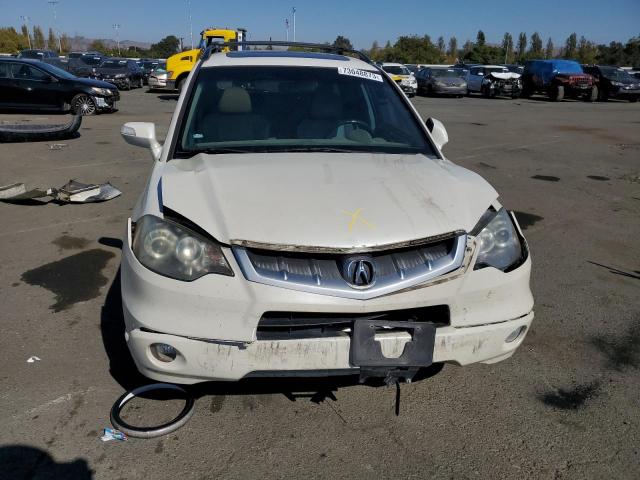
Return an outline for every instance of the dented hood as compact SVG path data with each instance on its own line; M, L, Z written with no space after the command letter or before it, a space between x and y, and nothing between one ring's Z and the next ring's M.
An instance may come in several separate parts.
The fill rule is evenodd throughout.
M312 247L345 248L370 247L424 238L459 230L470 231L490 204L498 197L496 191L478 175L448 162L419 155L399 155L356 153L299 153L255 154L198 155L190 159L171 160L165 166L162 178L162 200L164 205L194 222L223 243L251 242Z
M505 73L499 72L493 72L488 75L491 77L493 77L497 79L508 80L519 79L521 76L521 74L512 72L503 72Z

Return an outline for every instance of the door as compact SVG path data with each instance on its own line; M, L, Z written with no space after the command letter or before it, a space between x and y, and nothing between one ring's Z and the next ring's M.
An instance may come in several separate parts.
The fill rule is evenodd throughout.
M14 63L4 62L0 62L0 107L16 107L16 98L18 94L17 88L11 74L11 66Z
M34 66L15 62L12 66L12 72L16 93L15 99L18 106L25 108L47 107L48 108L58 106L58 94L56 84L58 81L46 72Z
M481 84L484 77L484 68L480 67L475 67L470 69L469 74L469 78L467 82L468 89L472 91L481 91Z

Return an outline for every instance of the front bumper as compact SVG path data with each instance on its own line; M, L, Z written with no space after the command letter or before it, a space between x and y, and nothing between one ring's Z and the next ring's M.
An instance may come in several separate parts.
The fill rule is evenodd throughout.
M640 89L631 89L619 88L614 91L610 91L610 98L621 99L640 98Z
M237 380L249 375L301 375L336 371L359 372L349 362L350 336L342 336L279 340L257 340L258 321L265 312L307 312L360 314L443 305L449 306L449 324L437 329L433 362L447 362L462 365L478 362L490 363L509 358L522 341L524 333L513 342L505 343L506 337L520 326L529 327L533 318L533 300L529 286L531 259L507 274L492 268L472 271L474 258L470 258L459 274L453 275L446 281L439 279L423 286L366 300L355 300L292 290L246 281L231 251L225 248L224 253L236 276L207 275L193 282L181 282L160 276L143 267L134 256L129 237L123 248L121 276L123 307L128 345L138 369L149 378L178 383L194 383L211 380ZM168 343L180 352L175 361L168 363L159 362L151 353L149 346L154 343ZM392 350L402 349L408 333L389 333L381 340Z
M462 86L456 85L439 85L433 84L432 89L435 94L444 95L464 95L467 93L467 89L466 85Z
M136 329L127 333L125 337L138 369L142 374L157 381L188 384L214 380L238 380L248 376L311 375L322 373L358 373L359 369L349 364L350 337L326 337L294 340L258 341L246 344L238 344L199 340ZM433 361L465 365L478 362L493 363L509 358L523 341L526 331L510 343L504 341L511 333L522 327L529 328L535 315L531 312L520 318L494 324L466 328L442 327L437 329ZM381 337L382 350L396 356L401 353L405 343L411 337L406 332ZM180 355L173 362L167 363L160 362L151 354L150 346L155 343L166 343L177 349Z

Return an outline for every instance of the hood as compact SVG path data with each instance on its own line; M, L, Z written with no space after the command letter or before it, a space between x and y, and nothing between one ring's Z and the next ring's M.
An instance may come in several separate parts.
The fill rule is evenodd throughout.
M96 73L103 75L107 75L112 76L119 74L125 74L126 76L130 72L126 69L109 68L103 67L97 67L96 69Z
M497 196L496 191L478 175L444 160L432 159L422 155L314 153L284 153L280 154L252 154L198 155L190 159L175 159L165 164L162 179L162 204L191 220L223 243L252 242L313 247L346 248L370 247L425 238L458 230L470 231Z
M517 73L511 72L506 73L497 72L493 72L488 75L491 77L493 77L497 79L506 80L510 80L519 79L522 75Z
M84 86L102 88L113 89L117 88L112 84L104 81L93 79L79 77L75 79L76 83L84 85Z

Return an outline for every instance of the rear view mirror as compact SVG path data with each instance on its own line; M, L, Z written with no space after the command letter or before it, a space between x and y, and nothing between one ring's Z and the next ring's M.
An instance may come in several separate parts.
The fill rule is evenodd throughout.
M121 135L126 142L132 145L150 149L153 159L157 162L160 158L162 148L161 144L156 140L155 124L148 122L128 122L123 125L121 129Z
M449 141L448 134L443 124L438 120L431 117L425 121L427 127L431 133L432 138L438 149L442 149Z

